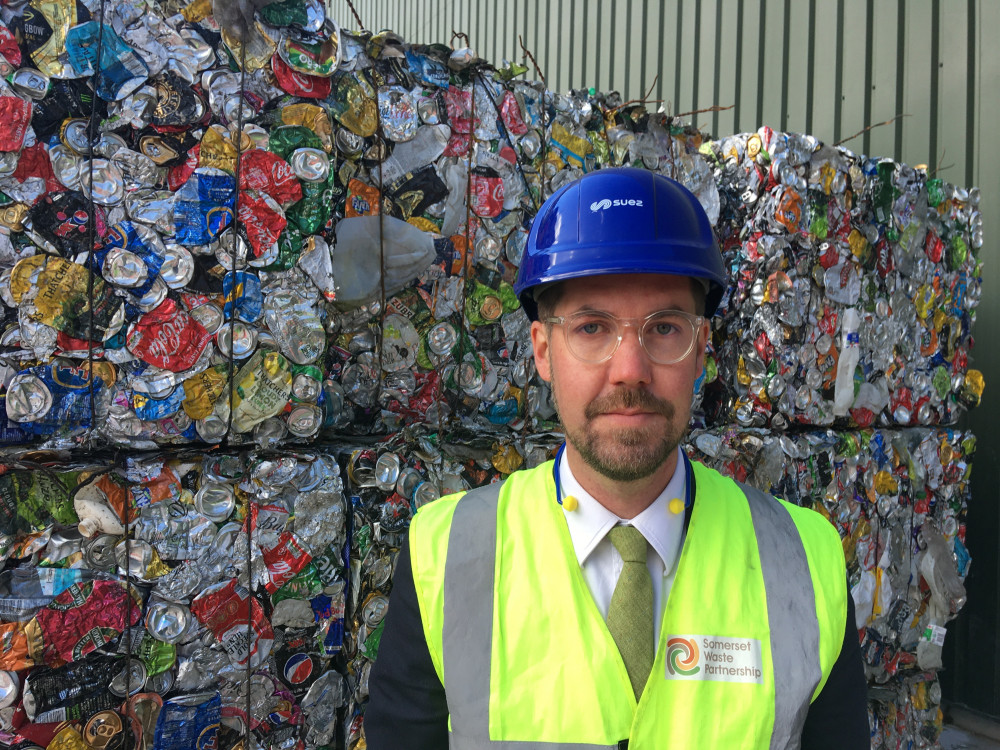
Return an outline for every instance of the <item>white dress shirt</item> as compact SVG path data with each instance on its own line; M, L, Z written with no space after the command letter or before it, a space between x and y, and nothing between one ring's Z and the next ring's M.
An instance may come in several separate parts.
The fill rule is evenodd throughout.
M612 595L623 565L621 556L607 535L611 528L619 524L635 526L648 542L647 565L652 580L654 614L654 642L658 643L663 611L668 598L683 540L684 513L674 513L668 508L672 499L685 500L686 469L684 459L678 456L677 467L668 485L648 508L630 520L621 519L602 505L581 487L573 475L564 451L559 467L562 498L572 494L578 501L577 509L564 512L577 559L583 570L585 578L600 612L606 618Z

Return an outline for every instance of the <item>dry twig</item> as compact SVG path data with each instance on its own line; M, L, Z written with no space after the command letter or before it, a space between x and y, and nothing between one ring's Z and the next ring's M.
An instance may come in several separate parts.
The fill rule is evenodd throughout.
M635 99L627 101L616 109L623 109L634 104L659 103L663 101L662 99L652 100L649 97L655 87L658 77L658 73L654 78L650 87L641 99Z
M532 54L526 47L524 44L522 35L518 34L519 43L523 52L531 61L539 78L546 87L547 89L547 82L539 67L535 58Z
M944 169L950 169L956 165L953 163L945 165L943 163L946 152L946 148L942 150L941 156L935 168L928 176L935 176L939 173Z
M347 3L355 19L361 30L365 30L365 27L362 21L351 0L346 0Z
M871 130L877 127L884 126L892 123L901 118L911 116L908 114L899 114L888 120L868 126L849 137L836 142L834 145L839 146L858 137Z
M715 105L710 107L677 114L672 116L672 119L675 119L703 113L718 112L726 111L734 108L736 104L732 105L726 106Z

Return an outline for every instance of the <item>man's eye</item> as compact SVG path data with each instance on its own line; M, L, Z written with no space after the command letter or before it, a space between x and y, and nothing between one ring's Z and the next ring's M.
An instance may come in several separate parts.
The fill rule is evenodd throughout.
M680 329L676 324L669 322L660 322L652 325L652 332L658 336L667 336L676 335Z
M576 325L575 330L578 334L589 336L595 336L607 334L609 330L607 323L603 321L593 320L581 321Z

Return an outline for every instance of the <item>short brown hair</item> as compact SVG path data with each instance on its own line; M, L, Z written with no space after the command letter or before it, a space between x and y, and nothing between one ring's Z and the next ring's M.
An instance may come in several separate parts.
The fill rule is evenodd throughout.
M563 295L564 288L562 283L555 283L543 288L536 296L537 313L539 321L546 322L548 318L553 317L557 306Z
M543 322L555 315L555 310L563 295L564 287L562 283L554 283L543 288L536 296L536 302L538 319ZM700 278L690 277L695 306L695 314L704 315L706 307L706 289Z

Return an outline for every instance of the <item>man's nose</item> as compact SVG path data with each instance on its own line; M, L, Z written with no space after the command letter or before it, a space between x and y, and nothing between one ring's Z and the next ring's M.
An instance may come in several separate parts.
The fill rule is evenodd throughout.
M652 375L652 362L639 340L638 332L633 325L623 327L621 342L609 361L609 379L612 384L621 384L632 385L650 383Z

